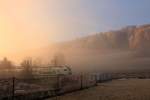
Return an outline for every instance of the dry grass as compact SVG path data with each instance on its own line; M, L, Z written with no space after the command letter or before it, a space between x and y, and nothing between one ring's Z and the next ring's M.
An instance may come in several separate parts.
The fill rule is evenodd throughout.
M60 96L57 99L58 100L150 100L150 79L129 79L125 80L115 80L111 82L105 83L103 83L99 84L99 86L92 88L87 89L82 91L72 93L64 95L65 96ZM57 98L55 98L50 99L47 100L57 100L56 99Z

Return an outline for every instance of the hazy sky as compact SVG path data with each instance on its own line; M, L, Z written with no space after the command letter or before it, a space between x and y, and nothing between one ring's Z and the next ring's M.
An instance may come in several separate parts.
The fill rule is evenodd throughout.
M36 48L47 45L55 41L62 41L68 39L78 38L78 37L99 32L112 30L113 29L117 29L124 26L129 25L139 24L150 23L150 0L0 0L0 54L4 53L13 52L19 51L32 48Z

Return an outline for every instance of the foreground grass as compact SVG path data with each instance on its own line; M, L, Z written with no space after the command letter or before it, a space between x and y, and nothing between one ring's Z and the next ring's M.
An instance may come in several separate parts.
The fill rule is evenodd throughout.
M67 94L63 96L59 96L58 98L54 98L48 99L46 100L150 100L150 79L123 79L125 80L121 79L123 80L115 80L111 82L105 83L101 83L96 87L91 88L81 91L68 94Z

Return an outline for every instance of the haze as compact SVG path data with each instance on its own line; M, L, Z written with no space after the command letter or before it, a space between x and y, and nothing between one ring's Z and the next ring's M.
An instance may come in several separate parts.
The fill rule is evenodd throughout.
M54 42L71 40L79 37L104 31L108 31L113 29L117 29L129 25L137 25L147 23L149 23L150 13L149 14L150 5L149 7L150 1L148 0L132 0L134 1L128 0L89 0L1 0L0 3L0 56L6 56L10 53L18 52L46 46Z

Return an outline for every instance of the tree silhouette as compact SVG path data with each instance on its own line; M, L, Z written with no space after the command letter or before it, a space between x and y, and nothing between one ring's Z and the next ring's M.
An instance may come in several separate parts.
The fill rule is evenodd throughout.
M32 59L30 58L26 58L28 59L23 60L21 64L21 65L23 68L22 73L22 77L27 78L33 78L33 72L32 67L33 67L32 63Z
M9 61L5 56L4 58L0 63L1 70L3 70L3 74L5 74L5 76L13 76L14 75L13 71L14 73L14 66L11 61Z

